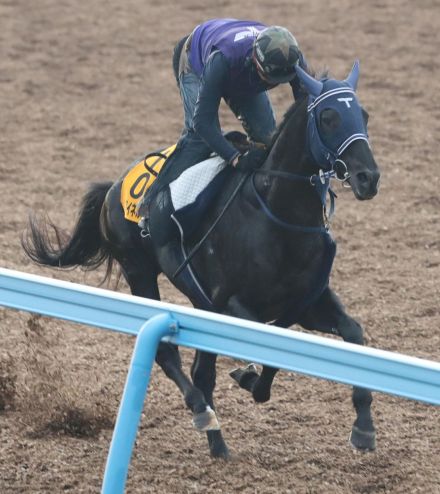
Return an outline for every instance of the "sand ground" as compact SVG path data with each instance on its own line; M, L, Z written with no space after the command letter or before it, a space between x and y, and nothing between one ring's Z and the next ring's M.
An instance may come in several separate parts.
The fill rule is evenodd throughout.
M55 223L70 229L88 182L115 179L138 154L174 142L180 132L182 113L170 63L173 43L204 19L221 16L259 19L269 24L283 24L295 33L311 65L318 69L326 67L339 79L346 76L355 58L362 60L358 95L370 114L370 140L383 175L380 194L371 202L358 203L350 191L340 190L333 230L339 247L331 282L352 315L364 325L368 345L438 361L440 314L438 303L440 270L438 137L440 128L438 30L440 15L438 0L376 0L365 2L338 0L251 2L191 0L154 2L145 0L75 2L71 0L0 0L0 246L0 266L97 286L103 273L64 272L38 268L25 258L18 241L30 210L47 211ZM177 389L155 368L126 490L131 493L209 492L214 493L440 493L440 413L436 407L375 393L374 412L378 436L378 450L370 454L355 453L346 442L354 417L348 387L282 372L275 382L272 401L258 406L232 383L227 373L236 363L222 357L218 363L217 408L233 459L227 463L209 458L205 437L196 433ZM99 492L114 421L134 341L130 337L0 308L0 492L5 493ZM279 118L290 103L289 90L280 87L271 92ZM162 296L167 302L188 303L166 280L161 280ZM237 122L223 110L223 126L233 129ZM190 365L191 351L183 351L185 366Z

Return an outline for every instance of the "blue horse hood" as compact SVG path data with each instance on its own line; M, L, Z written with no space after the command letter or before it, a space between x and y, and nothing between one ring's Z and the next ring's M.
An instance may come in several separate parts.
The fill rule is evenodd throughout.
M323 144L338 155L342 153L355 138L367 138L367 133L366 124L363 116L362 109L354 90L347 81L340 81L333 79L322 79L323 87L321 94L315 98L310 95L308 110L314 112L314 116L316 120L316 125ZM323 132L320 124L322 112L327 109L331 109L337 112L340 117L341 125L329 135Z
M315 79L299 67L297 67L297 74L309 95L307 135L309 150L315 162L322 168L332 168L335 162L352 142L360 139L368 142L367 130L361 107L355 92L359 76L359 63L356 61L349 76L344 81L328 78L320 80ZM321 124L321 116L324 111L329 109L335 111L339 116L339 125L332 129L330 133L324 131Z

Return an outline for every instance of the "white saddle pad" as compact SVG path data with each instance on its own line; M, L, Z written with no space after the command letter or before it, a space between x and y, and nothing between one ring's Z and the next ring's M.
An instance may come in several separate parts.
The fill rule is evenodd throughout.
M225 169L226 162L218 156L214 156L191 167L184 171L177 179L170 183L171 198L175 211L176 211L194 202L198 196L207 186L221 170Z

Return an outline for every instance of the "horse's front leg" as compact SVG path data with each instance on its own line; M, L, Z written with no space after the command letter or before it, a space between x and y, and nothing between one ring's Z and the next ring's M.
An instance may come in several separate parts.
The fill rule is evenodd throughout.
M252 393L253 398L257 403L261 403L269 401L270 397L272 383L275 376L279 369L274 368L267 366L263 366L261 374L259 374L254 364L250 364L244 368L237 368L230 372L230 376L238 383L240 387Z
M267 366L263 366L261 374L258 374L257 369L253 363L244 368L237 368L230 372L230 376L238 383L240 387L252 393L254 400L259 403L269 401L272 383L275 376L279 369L274 368ZM257 318L234 297L230 298L225 314L243 318L252 321L257 321Z
M299 322L306 329L313 330L340 335L347 342L363 345L364 343L362 327L354 319L347 315L343 306L334 292L328 287L318 300L308 309ZM370 390L354 386L353 389L352 401L357 414L351 433L350 440L353 446L361 450L374 450L376 446L375 433L371 412L372 395Z

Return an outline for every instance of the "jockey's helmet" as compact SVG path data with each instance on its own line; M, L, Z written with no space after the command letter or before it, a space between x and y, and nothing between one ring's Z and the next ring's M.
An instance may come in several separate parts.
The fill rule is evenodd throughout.
M300 52L296 38L285 28L280 26L270 26L259 33L254 42L253 53L252 57L261 78L270 84L277 84L291 81L295 76L295 65L299 62Z

